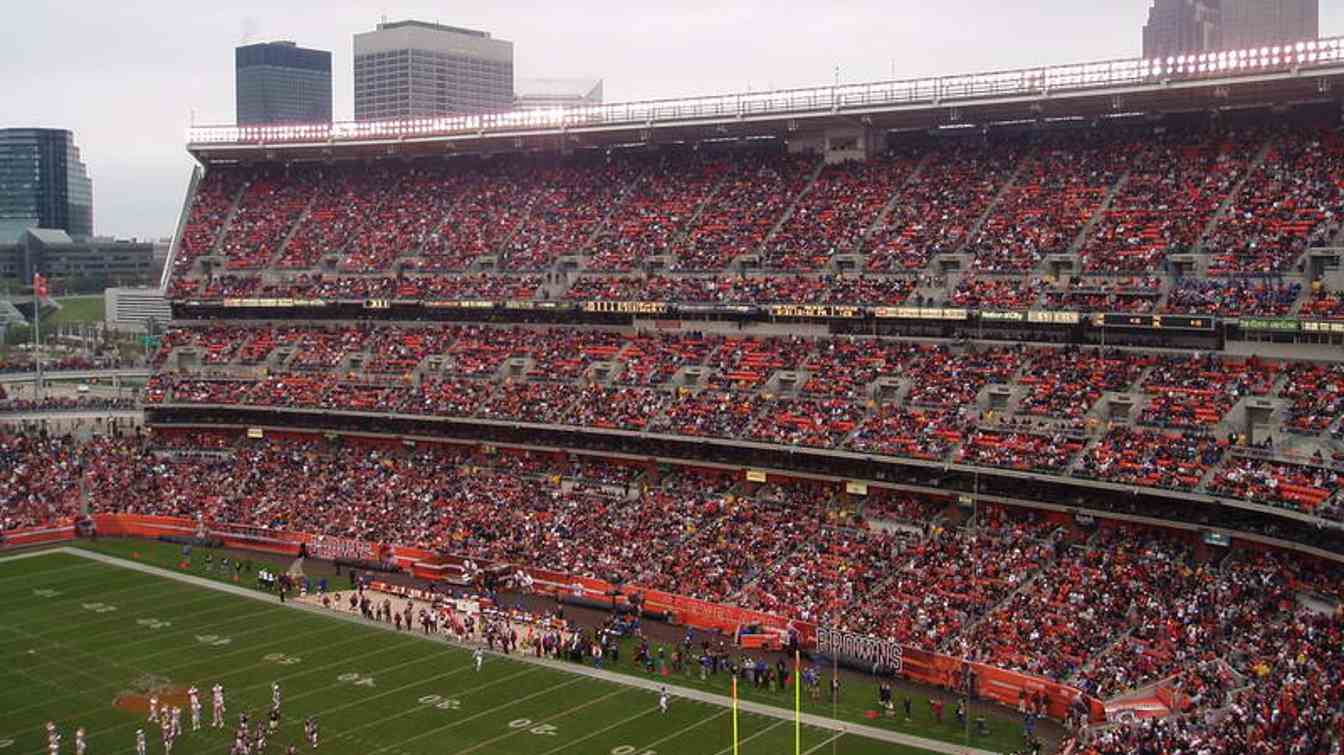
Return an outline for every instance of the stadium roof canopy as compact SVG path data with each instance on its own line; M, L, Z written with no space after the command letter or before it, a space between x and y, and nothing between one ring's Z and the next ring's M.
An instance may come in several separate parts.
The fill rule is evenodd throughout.
M1344 36L1286 45L1155 59L1126 59L960 75L476 115L389 121L370 121L278 126L202 126L189 129L187 149L201 161L317 159L466 152L491 152L756 137L786 137L791 133L860 125L885 130L967 129L1007 124L1073 121L1187 111L1279 106L1331 99L1335 83L1344 84Z

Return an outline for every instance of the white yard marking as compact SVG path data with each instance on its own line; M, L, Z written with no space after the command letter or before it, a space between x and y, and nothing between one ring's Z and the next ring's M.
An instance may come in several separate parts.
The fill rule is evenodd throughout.
M363 675L357 672L348 672L339 675L336 679L340 682L351 685L372 688L376 686L373 676Z
M85 610L100 614L112 612L119 610L117 606L100 602L87 602L82 604L82 606Z
M615 696L630 691L626 689L617 689L603 696L541 719L537 722L540 726L529 728L510 726L513 730L488 740L483 741L463 750L458 751L455 755L465 755L524 731L535 733L554 734L554 727L538 733L539 728L546 726L546 722L565 717ZM529 725L534 723L528 720Z
M783 719L750 736L738 741L739 746L755 739L789 722L787 719ZM731 746L718 752L714 755L727 755L733 751L733 747Z
M654 712L654 708L650 708L622 719L609 725L546 751L541 755L551 755L580 743L588 740L643 717L647 716ZM638 749L633 747L616 755L630 755ZM621 746L613 749L613 753L618 750L626 746ZM657 755L653 753L648 755Z
M160 630L172 626L172 622L162 620L155 618L142 618L135 621L139 626L154 630Z
M63 594L56 590L48 588L43 588L41 589L34 589L32 592L35 597L48 598L53 598Z
M649 743L637 749L638 755L656 755L656 751L652 750L651 748L678 737L694 729L730 714L730 710L724 709L715 715L707 717L691 725L671 734Z
M263 660L285 666L296 665L302 662L302 658L294 656L288 656L282 653L271 653L263 656Z
M844 731L836 734L807 750L803 751L802 755L810 755L827 745L845 735Z
M351 660L358 660L391 650L404 648L406 645L392 645L303 671L280 676L277 681L287 681L291 679L348 664ZM219 680L225 680L236 674L247 672L266 664L257 663L248 666L240 667L218 677ZM239 688L229 694L239 694L261 688L269 689L269 682L262 682ZM423 663L423 658L418 657L382 670L386 672L415 664ZM68 716L72 719L83 717L104 711L107 706L103 706ZM130 722L102 730L104 735L110 732L138 726L140 722ZM300 699L316 693L329 691L330 687L321 687L316 690L292 696L290 700ZM354 637L328 645L327 649L367 639L363 637ZM164 673L198 664L199 659L183 665L164 669ZM48 704L52 701L47 701L7 711L11 715L16 712L31 707ZM45 750L31 752L31 755L45 755ZM70 695L78 696L82 693L76 692Z
M370 755L400 747L410 742L430 736L480 718L498 712L499 708L490 709L436 728L425 731L419 734L373 751ZM581 681L581 678L576 678L544 689L532 694L513 700L513 704L523 702ZM341 737L347 736L355 731L390 720L388 717L374 723L352 729ZM504 679L508 679L522 674L516 674ZM479 687L469 691L476 691Z

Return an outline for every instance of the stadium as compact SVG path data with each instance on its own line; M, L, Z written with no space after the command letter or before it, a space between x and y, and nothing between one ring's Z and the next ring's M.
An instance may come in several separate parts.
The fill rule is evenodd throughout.
M1344 136L1341 132L1344 38L1284 46L815 88L417 120L191 129L185 146L196 162L162 281L174 318L151 356L139 427L86 437L0 428L1 753L38 754L85 731L96 751L132 751L137 729L150 732L221 684L227 721L183 730L177 752L249 752L312 748L339 753L681 754L832 753L1338 753L1344 738L1344 241ZM47 364L48 376L97 377L123 365ZM34 363L0 364L5 384L33 380Z

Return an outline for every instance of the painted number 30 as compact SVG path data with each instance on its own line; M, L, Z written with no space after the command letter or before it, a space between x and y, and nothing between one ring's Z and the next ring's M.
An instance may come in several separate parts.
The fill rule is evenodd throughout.
M536 735L555 736L557 732L556 726L548 724L540 724L534 725L530 719L517 719L512 721L508 724L511 729L525 729L530 733Z
M264 660L281 665L295 665L301 663L301 657L288 656L282 653L272 653L264 656Z
M352 672L342 674L337 677L338 681L356 686L374 687L375 683L372 677Z

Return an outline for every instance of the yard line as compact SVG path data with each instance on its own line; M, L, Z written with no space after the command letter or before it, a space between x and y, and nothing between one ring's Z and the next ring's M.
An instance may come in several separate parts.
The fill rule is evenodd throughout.
M52 555L65 554L66 550L64 547L11 555L10 556L0 557L0 563L4 563L32 558ZM73 564L73 565L56 569L45 570L37 573L49 573L77 568L87 564ZM13 577L0 578L0 582L9 579L15 579L30 575L17 575Z
M624 725L638 719L649 715L654 712L654 708L651 707L643 711L632 716L627 717L607 726L592 732L582 737L575 739L551 749L540 755L552 755L570 747Z
M356 706L364 705L369 701L400 692L454 675L473 668L473 664L468 663L451 671L432 677L422 679L373 696L363 698L325 710L320 714L326 718L333 712ZM372 722L339 732L333 737L324 741L332 742L347 738L353 733L433 706L428 705L419 705L394 716L385 716ZM491 687L524 675L536 669L525 669L520 672L508 675L490 682L453 693L457 697ZM294 697L295 699L320 692L328 692L338 685L327 685L321 688ZM294 725L296 722L281 724L281 729ZM379 669L373 673L385 673L392 669ZM222 745L202 751L204 753L221 748ZM422 663L425 659L419 658L413 662Z
M568 716L618 695L631 691L627 688L619 688L607 694L555 714L533 721L532 724L541 724ZM455 754L462 755L476 751L488 745L519 734L526 729L512 729L506 733L476 744Z
M502 708L498 706L436 728L424 731L419 734L373 751L368 755L375 755L380 752L403 746L408 743L492 714L499 713ZM523 702L582 681L582 677L576 677L570 680L548 687L538 692L510 701L511 705Z
M731 712L727 709L721 709L717 714L703 719L670 735L666 736L640 747L638 750L642 752L650 749L655 746L678 737L700 726L720 718Z
M23 608L23 604L17 602L19 598L32 597L23 595L30 590L51 589L60 588L59 600L54 600L47 604L43 604L35 611L25 611L23 615L44 615L68 600L83 600L102 599L109 595L114 595L138 589L143 590L149 588L164 588L164 585L146 585L145 580L139 579L113 582L115 586L124 584L126 586L100 592L99 585L89 585L89 589L73 590L68 585L79 585L83 588L86 576L68 581L41 583L23 587L22 589L0 593L0 602L16 601L13 605ZM8 611L4 613L17 613L17 611ZM162 590L167 594L171 590Z
M724 716L728 716L729 709L725 708L714 715L698 721L696 723L689 725L675 734L670 734L661 739L656 739L642 747L640 747L640 751L648 750L657 744L662 744L670 739L675 739L694 728L703 727L703 725L720 719Z
M44 640L58 649L64 649L85 657L95 659L110 666L141 675L147 673L144 669L131 666L105 658L95 653L52 640ZM241 637L261 632L275 631L279 626L289 626L302 623L302 621L285 622L281 625L260 627L239 633L235 633L233 637ZM146 660L166 653L181 651L182 647L173 647L135 659L137 663L142 663ZM285 637L285 641L325 631L331 627L320 627L310 632L305 632ZM255 649L239 647L237 650L222 654L209 656L211 660ZM10 626L4 628L27 636L43 642L41 637ZM237 620L256 618L250 615ZM234 619L223 623L225 625L234 623ZM99 686L108 686L116 683L105 683ZM192 632L201 630L194 628L186 631ZM275 643L266 643L263 647ZM61 665L57 661L55 665Z
M287 681L307 674L347 665L354 661L394 649L404 649L407 645L390 645L367 653L345 658L328 664L276 677L274 681ZM244 692L259 689L269 690L270 682L263 681L256 684L240 687L228 694L241 698ZM123 729L140 726L144 723L138 720L116 725L100 730L100 736ZM260 662L248 666L238 668L217 676L218 680L227 679L235 674L269 664L269 662ZM333 685L325 685L313 690L287 697L290 701L307 697L313 694L329 691ZM418 657L379 671L381 673L424 662L424 657ZM105 705L96 709L65 717L66 720L72 720L107 709ZM330 645L328 649L349 642L368 639L360 637ZM31 752L26 755L45 755L46 749ZM177 668L194 665L199 661L194 661Z
M738 745L739 746L755 739L789 722L787 719L782 719L756 733L743 739L739 740ZM718 752L714 755L727 755L735 749L731 746Z
M133 634L141 628L136 622L143 617L132 616L129 610L117 619L110 619L105 622L95 622L99 624L117 621L121 624L111 631L101 632L79 636L79 641L102 638L113 638L125 634ZM213 629L213 626L202 627L193 625L192 627L182 627L168 632L156 633L147 639L118 645L116 650L150 641L157 641L180 634L185 631L201 631L207 628ZM190 605L211 600L216 596L206 597L156 609L160 613L180 610ZM228 606L221 607L200 612L192 616L193 619L233 608ZM26 642L26 638L0 644L0 648L10 645L17 645ZM266 612L255 612L239 618L255 618ZM0 624L0 628L22 633L8 624ZM48 634L43 634L40 639L55 643ZM231 619L215 626L227 625L238 619Z
M845 735L845 732L839 732L830 737L822 742L803 752L802 755L810 755L827 745Z
M216 660L243 652L256 652L277 643L272 642L259 645L254 647L242 648L232 652L209 657L204 659L199 658L191 662L174 668L187 668L208 660ZM120 691L122 687L121 683L98 679L97 683L85 686L82 691L86 692L91 689L107 689L111 691ZM141 663L150 658L170 652L178 652L183 648L170 648L163 651L145 656L137 661ZM298 637L319 633L331 629L331 627L326 627L317 630L289 637L282 641L286 642ZM141 669L113 664L126 669L138 675L143 675L150 673ZM60 664L51 664L61 668L68 668ZM264 665L262 662L246 668ZM95 714L104 708L94 709ZM264 631L268 628L263 628L256 631Z

